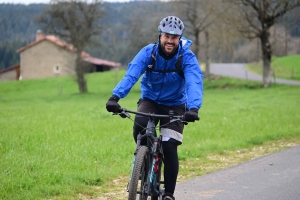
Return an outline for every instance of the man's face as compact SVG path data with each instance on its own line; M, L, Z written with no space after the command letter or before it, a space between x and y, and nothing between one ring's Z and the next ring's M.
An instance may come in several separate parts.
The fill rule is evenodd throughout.
M161 48L167 56L168 56L174 53L178 46L180 40L180 36L173 35L166 33L162 33L160 40Z

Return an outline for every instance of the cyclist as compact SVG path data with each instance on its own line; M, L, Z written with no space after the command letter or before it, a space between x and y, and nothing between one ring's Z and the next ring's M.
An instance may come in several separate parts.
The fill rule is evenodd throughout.
M142 76L140 89L141 91L141 97L138 103L138 111L140 112L160 114L164 115L169 114L169 110L173 110L174 115L184 115L186 121L191 122L199 121L198 112L202 104L203 92L203 84L202 79L203 75L195 55L188 47L192 45L192 41L182 37L185 29L183 22L177 16L168 16L162 19L158 27L159 37L156 44L150 44L141 49L128 66L126 74L113 90L112 95L106 103L106 107L107 111L117 113L120 107L118 100L126 96L137 81ZM179 164L177 150L177 146L182 144L184 124L180 123L167 123L171 122L168 118L160 119L160 126L166 124L160 131L164 155L164 171L165 193L163 197L164 200L174 200L174 194L179 168ZM136 142L137 135L144 130L138 125L146 126L148 118L136 114L133 130L133 135ZM183 75L179 74L181 70ZM176 63L180 60L179 64Z

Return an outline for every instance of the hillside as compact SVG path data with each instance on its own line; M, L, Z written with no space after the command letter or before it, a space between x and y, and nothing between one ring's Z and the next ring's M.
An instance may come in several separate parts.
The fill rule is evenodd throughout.
M164 3L156 1L155 2L143 1L130 1L132 2L118 3L110 3L104 2L102 5L105 11L105 17L100 21L102 28L103 26L102 35L97 36L94 43L99 43L101 46L91 45L86 48L86 50L90 55L108 60L112 60L123 63L128 63L141 47L136 45L134 41L130 42L130 38L134 39L135 36L131 34L132 23L135 23L135 19L148 18L142 21L142 26L149 30L157 30L157 24L161 18L165 16L165 13L168 13L169 7ZM2 4L0 6L0 69L13 65L19 62L19 56L16 52L16 50L26 44L35 40L35 35L37 30L41 29L41 25L36 22L37 16L42 13L44 9L49 5L45 4L31 4L27 5L19 4ZM157 39L157 35L154 37L144 41L144 44L155 42ZM152 13L155 13L155 17L151 17Z
M157 27L160 20L167 15L176 15L184 20L184 16L180 15L178 10L174 9L176 6L176 2L172 3L168 2L154 1L132 1L123 3L110 3L104 2L102 5L106 13L105 17L99 22L103 26L102 33L94 38L93 44L87 46L85 50L92 56L114 61L119 62L125 65L130 62L139 49L149 43L154 43L157 39ZM36 18L49 4L31 4L27 5L19 4L8 4L0 3L0 69L19 63L19 56L16 52L17 49L25 44L33 41L37 30L42 28L35 20ZM212 62L244 62L249 55L250 49L242 51L240 47L246 45L250 42L240 38L234 37L234 44L229 44L230 48L225 47L227 41L218 41L216 46L210 46L210 58ZM290 35L290 37L295 37L289 40L294 44L296 40L300 35L299 29L300 25L300 20L294 20L294 16L289 15L285 18L292 18L293 25L282 24ZM201 37L200 42L201 49L199 57L200 63L204 56L205 39ZM189 35L189 31L185 31L185 37L194 40L193 35ZM243 56L239 56L233 60L233 55L242 52ZM220 39L216 37L210 39L211 43L215 40ZM258 50L252 44L252 50ZM186 24L187 30L189 29L188 24ZM219 46L220 43L224 46ZM253 55L257 53L250 53Z

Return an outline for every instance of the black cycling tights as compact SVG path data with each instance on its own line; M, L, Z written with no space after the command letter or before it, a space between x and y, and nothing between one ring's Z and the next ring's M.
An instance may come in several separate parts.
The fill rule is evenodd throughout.
M162 142L164 157L164 175L165 189L165 193L168 193L173 194L175 190L176 182L179 168L179 164L177 150L177 143L176 143L172 141L164 141Z

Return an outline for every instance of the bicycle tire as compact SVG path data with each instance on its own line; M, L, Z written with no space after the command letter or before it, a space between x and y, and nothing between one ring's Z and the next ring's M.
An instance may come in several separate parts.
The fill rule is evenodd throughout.
M145 182L147 181L148 174L150 163L149 156L149 148L145 146L141 146L137 153L133 170L129 186L129 193L128 200L137 200L135 199L143 200L147 200L148 195L144 193L145 186Z

